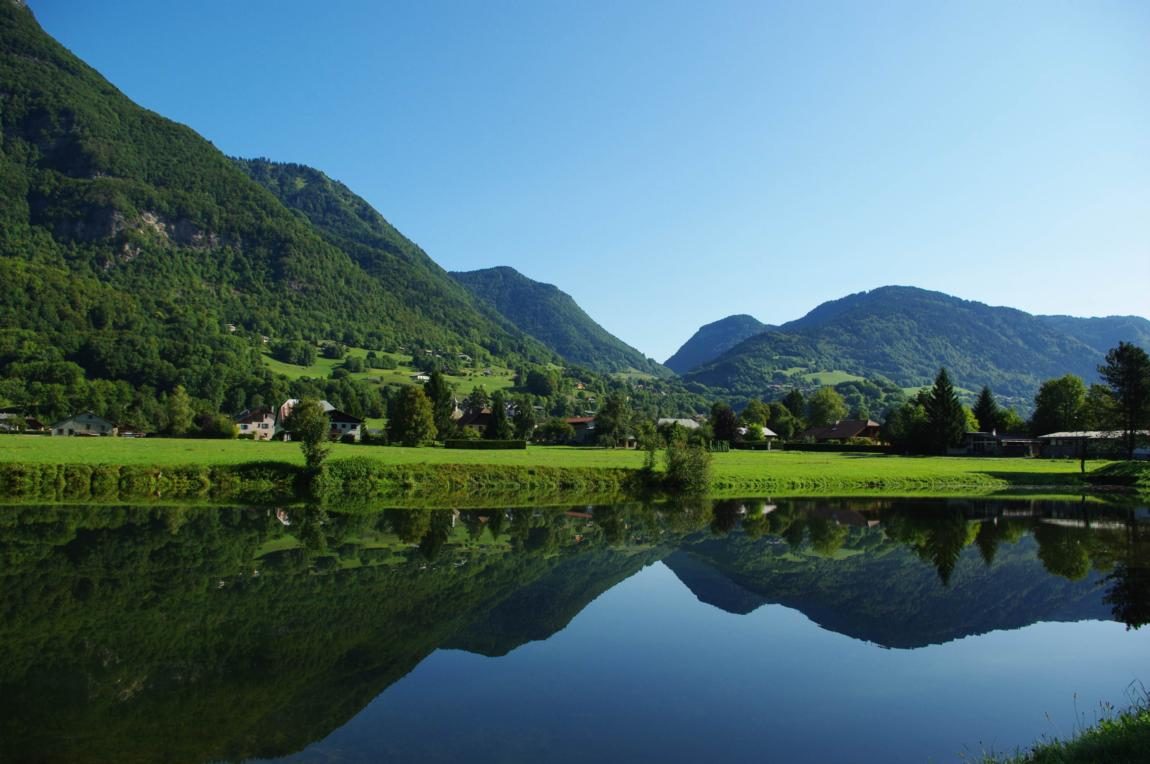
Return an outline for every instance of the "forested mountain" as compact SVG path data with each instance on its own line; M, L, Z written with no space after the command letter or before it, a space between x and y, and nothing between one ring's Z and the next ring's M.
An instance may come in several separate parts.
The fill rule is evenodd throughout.
M986 509L963 506L963 502L924 501L918 506L890 507L882 500L875 502L879 526L867 527L876 515L862 516L826 501L789 503L765 520L772 535L757 536L759 529L733 531L721 537L703 535L662 560L701 601L731 613L746 614L769 602L797 609L824 628L858 639L894 648L917 648L996 630L1020 628L1038 622L1114 618L1100 591L1111 583L1105 574L1115 556L1133 552L1122 532L1059 527L1031 518L1011 520L978 518ZM723 514L723 502L715 503L716 518Z
M349 192L301 170L245 165L271 187L272 176L291 177L297 188L282 195L305 213L294 212L195 132L138 106L41 30L28 8L11 0L0 1L0 284L0 398L56 413L77 406L96 407L115 397L117 416L181 384L194 396L216 407L241 408L272 383L260 362L261 336L330 339L381 349L401 343L540 361L554 358L546 349L484 313L436 265Z
M769 327L751 316L743 314L729 316L703 326L669 358L665 362L665 366L680 374L684 374L717 358L746 339L764 331Z
M608 332L587 315L569 295L552 285L532 280L510 267L503 266L467 272L452 272L451 276L470 291L476 298L489 304L521 330L538 339L568 362L600 372L618 372L632 370L669 377L666 369Z
M689 372L685 379L750 395L767 394L771 384L788 385L796 376L836 370L869 378L886 378L905 388L929 384L940 367L946 367L957 385L974 391L987 384L998 394L1030 400L1043 380L1072 373L1090 382L1097 379L1097 368L1108 349L1122 339L1150 348L1150 321L1139 317L1085 318L1035 316L1012 308L995 307L913 287L890 286L859 293L818 306L804 317L750 337L711 362Z
M397 231L376 209L341 183L314 168L262 159L251 160L235 159L237 165L291 209L302 213L326 241L345 253L384 287L386 295L395 302L386 319L422 340L446 333L449 344L457 344L460 337L477 346L482 345L498 357L514 353L537 361L549 359L550 352L485 303L474 299L471 294L412 242Z

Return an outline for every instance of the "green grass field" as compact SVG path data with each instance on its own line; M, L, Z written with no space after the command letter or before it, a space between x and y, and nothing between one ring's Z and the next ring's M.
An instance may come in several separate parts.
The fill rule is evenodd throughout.
M1078 461L1012 458L912 457L865 454L733 451L714 455L712 486L720 494L740 491L830 493L846 487L865 490L939 492L1013 487L1078 487L1080 478ZM47 464L116 464L121 465L236 464L259 461L303 462L297 443L149 438L59 438L24 436L4 436L0 438L0 462ZM366 457L387 464L479 464L545 467L639 469L646 455L637 451L535 445L526 450L493 451L449 450L437 447L415 448L362 446L334 444L330 458ZM1100 468L1109 462L1091 461L1088 470Z

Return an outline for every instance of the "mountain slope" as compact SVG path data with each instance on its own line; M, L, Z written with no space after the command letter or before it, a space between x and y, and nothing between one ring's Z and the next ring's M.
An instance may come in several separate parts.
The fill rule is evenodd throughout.
M381 347L404 342L460 350L480 344L496 354L525 352L546 360L553 356L484 313L411 243L380 226L379 241L351 246L352 232L342 241L291 210L194 131L139 107L41 30L30 11L11 0L2 1L0 13L0 284L0 377L17 381L21 397L55 411L94 405L84 392L65 400L86 379L128 384L116 396L154 395L183 383L192 395L215 405L242 401L270 384L259 363L259 334L333 339ZM50 395L34 385L63 387Z
M448 329L457 336L486 347L498 356L513 352L537 361L550 360L551 352L485 303L476 299L414 243L405 237L367 202L341 183L330 178L320 170L297 164L272 162L266 159L234 159L236 165L289 208L302 214L328 242L343 252L375 279L400 303L389 318L406 327L429 319L438 329Z
M767 330L740 343L719 358L689 373L686 379L747 394L762 394L771 383L786 384L798 373L840 370L863 377L885 377L904 387L928 385L940 367L946 366L958 386L973 390L989 384L996 394L1024 401L1032 397L1043 380L1072 373L1093 382L1110 340L1120 336L1138 341L1150 336L1150 321L1138 318L1090 319L1034 316L1012 308L994 307L916 288L891 286L860 293L821 305L802 318Z
M669 375L666 369L609 333L586 314L571 297L554 286L529 279L510 267L503 266L467 272L452 272L451 276L470 291L477 299L488 303L518 328L541 341L568 362L601 372L617 372L633 370L664 376Z
M686 373L717 358L746 339L764 331L769 327L749 315L741 314L727 317L703 326L669 358L663 364L680 375Z

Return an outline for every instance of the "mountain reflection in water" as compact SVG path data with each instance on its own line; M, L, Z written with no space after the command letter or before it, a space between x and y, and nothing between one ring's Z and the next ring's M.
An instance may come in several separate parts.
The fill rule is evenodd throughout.
M0 507L0 761L203 761L289 755L334 732L438 649L452 648L497 657L562 631L592 600L659 560L701 603L739 615L776 603L798 611L826 630L889 648L916 648L1043 622L1118 620L1135 629L1150 619L1150 515L1145 508L1037 501L939 500L740 500L561 508L451 510L96 506Z

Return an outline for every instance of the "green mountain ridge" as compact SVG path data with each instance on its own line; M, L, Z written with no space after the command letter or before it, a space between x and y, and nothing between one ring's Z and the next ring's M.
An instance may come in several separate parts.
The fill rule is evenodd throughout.
M957 385L974 391L987 384L999 395L1023 401L1031 398L1043 380L1072 373L1094 382L1105 353L1120 338L1150 348L1150 321L1139 317L1079 318L1035 316L1013 308L995 307L913 287L891 286L854 294L819 306L803 317L748 337L715 359L689 371L684 379L746 395L768 395L772 386L791 384L794 374L838 370L869 378L888 379L905 388L928 385L940 367L947 367Z
M539 340L569 363L603 373L634 371L670 377L668 370L606 331L580 308L572 297L555 286L535 281L506 265L492 268L449 274L478 300L487 303L523 332Z
M729 316L703 326L669 358L664 362L665 366L682 375L717 358L746 339L767 330L769 326L746 314Z
M114 390L116 396L169 391L182 383L195 398L243 407L247 395L270 384L260 361L261 334L274 338L335 339L351 345L385 348L403 344L493 356L507 363L521 359L547 363L555 356L470 297L419 249L346 188L307 168L231 160L191 129L139 107L43 31L27 8L8 2L0 4L0 284L0 378L19 381L20 394L0 397L37 399L48 410L59 410L36 385L66 385L78 380L106 380L131 386Z

